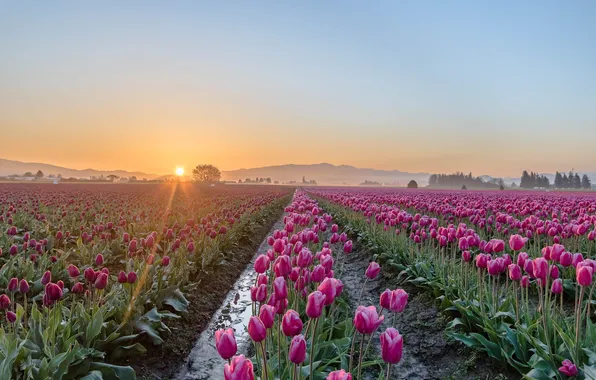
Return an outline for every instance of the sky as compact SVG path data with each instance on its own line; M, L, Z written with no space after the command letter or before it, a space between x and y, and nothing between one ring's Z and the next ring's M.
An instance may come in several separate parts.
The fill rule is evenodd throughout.
M120 169L170 174L178 165L189 169L200 163L211 163L223 170L285 164L327 163L416 172L470 171L477 175L516 176L524 169L540 172L596 170L596 1L509 1L326 1L152 1L125 2L37 1L0 3L0 158L47 163L75 168Z

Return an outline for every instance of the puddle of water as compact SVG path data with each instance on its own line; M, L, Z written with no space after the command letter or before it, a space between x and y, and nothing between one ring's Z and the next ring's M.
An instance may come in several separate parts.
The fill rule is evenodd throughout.
M250 287L255 283L257 275L253 268L254 260L258 255L266 252L269 247L265 239L261 244L256 254L236 282L233 289L229 292L222 305L213 316L207 328L201 333L185 363L173 379L178 380L196 380L223 379L223 369L225 362L217 353L214 335L216 330L221 329L233 328L238 348L238 354L247 354L251 346L251 341L246 329L250 317L252 313L252 304L250 296ZM283 229L283 216L273 227L269 235L276 229Z

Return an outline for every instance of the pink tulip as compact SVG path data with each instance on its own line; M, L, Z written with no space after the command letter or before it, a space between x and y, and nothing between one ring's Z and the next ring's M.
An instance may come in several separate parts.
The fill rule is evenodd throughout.
M462 252L462 258L464 261L465 262L470 262L471 260L471 252L466 250Z
M327 277L323 281L318 287L317 290L321 292L325 295L325 306L331 305L334 301L337 294L337 286L338 282L335 278L331 278Z
M220 329L215 332L216 348L220 356L225 360L232 358L237 352L237 344L235 338L233 329L229 328L226 330Z
M562 280L558 278L553 281L551 289L551 292L555 294L561 294L563 291Z
M369 265L365 273L366 277L371 280L375 279L380 272L381 268L380 268L379 264L373 261Z
M512 251L518 251L522 249L525 244L525 240L522 236L515 234L517 235L511 235L509 241L509 245Z
M347 254L352 252L353 248L353 244L351 240L349 240L345 242L343 248L344 253L346 253Z
M275 313L276 309L275 306L264 304L260 307L259 317L266 329L269 329L273 327L275 320Z
M569 377L573 377L578 375L579 372L575 364L573 364L570 360L566 359L562 362L562 366L559 368L559 372Z
M309 294L307 299L306 312L307 316L314 319L320 317L322 313L322 310L325 304L325 295L321 292L317 290Z
M230 364L225 363L224 368L224 380L254 380L254 376L253 365L251 361L243 355L233 357Z
M269 268L270 262L269 258L265 255L259 255L255 261L254 266L254 268L256 272L261 274L266 272Z
M590 266L581 266L577 271L576 276L576 280L579 285L582 286L586 287L591 285L592 281L593 273L593 268Z
M538 257L540 258L535 258L532 262L533 273L536 278L545 279L546 279L547 276L549 271L548 268L548 263L546 259L542 257Z
M303 323L299 315L296 311L292 310L288 310L284 315L282 319L282 331L285 336L295 336L301 333L303 327Z
M253 341L258 342L256 343L263 341L266 337L266 328L261 319L255 316L251 316L249 320L248 327L248 331L249 335Z
M511 264L508 266L509 272L509 276L512 281L519 281L521 278L521 268L516 264Z
M381 350L382 358L386 363L395 364L399 363L402 357L403 349L403 338L395 328L389 328L380 335L381 346Z
M566 251L562 253L561 254L559 258L559 263L564 267L569 267L572 263L573 257L571 253Z
M291 362L295 364L300 364L304 362L306 358L306 342L303 335L300 334L293 337L293 338L290 344L289 353L288 357Z
M273 286L275 295L277 300L286 299L288 295L286 281L284 277L277 277L274 281Z
M334 371L329 374L326 379L327 380L352 380L352 375L348 372L344 371L346 370L341 369L341 370Z
M520 282L520 286L523 288L528 288L529 286L530 281L529 276L525 275L521 278Z
M395 313L402 313L407 305L408 301L408 294L405 290L401 289L392 290L389 310Z
M380 296L380 306L384 309L385 309L389 310L390 308L392 295L392 291L388 289L386 289Z
M372 334L384 320L384 316L379 317L376 308L373 306L365 307L360 305L357 309L353 322L356 330L362 334Z

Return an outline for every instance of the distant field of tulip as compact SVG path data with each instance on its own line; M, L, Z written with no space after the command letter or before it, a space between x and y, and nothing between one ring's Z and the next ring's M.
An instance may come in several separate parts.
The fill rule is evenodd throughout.
M290 190L282 187L230 186L202 187L182 184L88 185L0 184L0 310L2 317L0 332L0 379L135 379L135 372L130 366L113 364L125 357L144 355L146 342L158 346L169 335L168 321L188 313L187 291L192 290L193 282L201 271L216 268L224 254L243 244L257 219L269 210L277 210L278 216L289 200Z
M574 193L400 190L392 189L321 188L308 191L346 232L367 248L384 271L398 274L401 279L435 295L444 312L452 318L445 333L462 343L512 367L527 379L596 379L596 335L595 316L596 308L594 272L596 268L595 254L596 196L589 193Z

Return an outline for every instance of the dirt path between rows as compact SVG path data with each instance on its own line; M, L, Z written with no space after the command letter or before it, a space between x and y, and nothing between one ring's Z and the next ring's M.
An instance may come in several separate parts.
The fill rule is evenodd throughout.
M250 287L254 285L257 274L253 268L255 258L261 254L265 254L270 247L267 243L266 236L272 235L274 230L284 228L283 215L274 225L263 240L255 254L253 251L253 258L248 264L219 308L213 315L208 325L199 336L186 362L174 378L176 380L200 380L223 379L223 369L225 361L219 355L215 347L215 331L219 329L233 328L238 348L238 354L248 354L251 349L251 341L246 330L249 318L252 314L252 302L250 296Z
M198 282L197 288L191 293L185 295L190 302L188 315L178 319L166 321L171 331L161 346L154 346L148 341L141 342L147 349L147 354L143 356L133 357L119 363L121 365L130 365L136 370L138 380L161 380L174 378L186 361L198 338L208 325L215 312L219 309L237 280L254 257L257 249L271 229L283 214L283 208L287 202L261 219L259 223L252 226L253 233L248 239L240 242L242 248L226 254L224 262L208 273L201 273L194 281ZM215 377L196 377L192 379L211 379ZM217 379L224 376L220 375Z
M404 348L402 361L397 365L392 367L391 378L414 380L447 379L519 379L520 375L510 370L503 364L494 361L478 351L471 350L460 343L449 339L444 332L445 326L450 320L436 308L433 300L424 290L408 284L399 284L396 279L386 276L382 271L376 280L368 281L360 305L378 305L380 294L387 288L392 289L401 288L407 291L409 295L408 305L403 313L398 315L395 326L403 336ZM344 282L350 305L355 310L365 276L365 271L373 255L355 243L355 250L345 258L345 263L340 278ZM379 334L392 324L393 314L385 312L385 320L375 335L371 349L374 353L369 352L369 358L380 357L380 347ZM379 369L368 370L365 377L369 379L378 379Z

